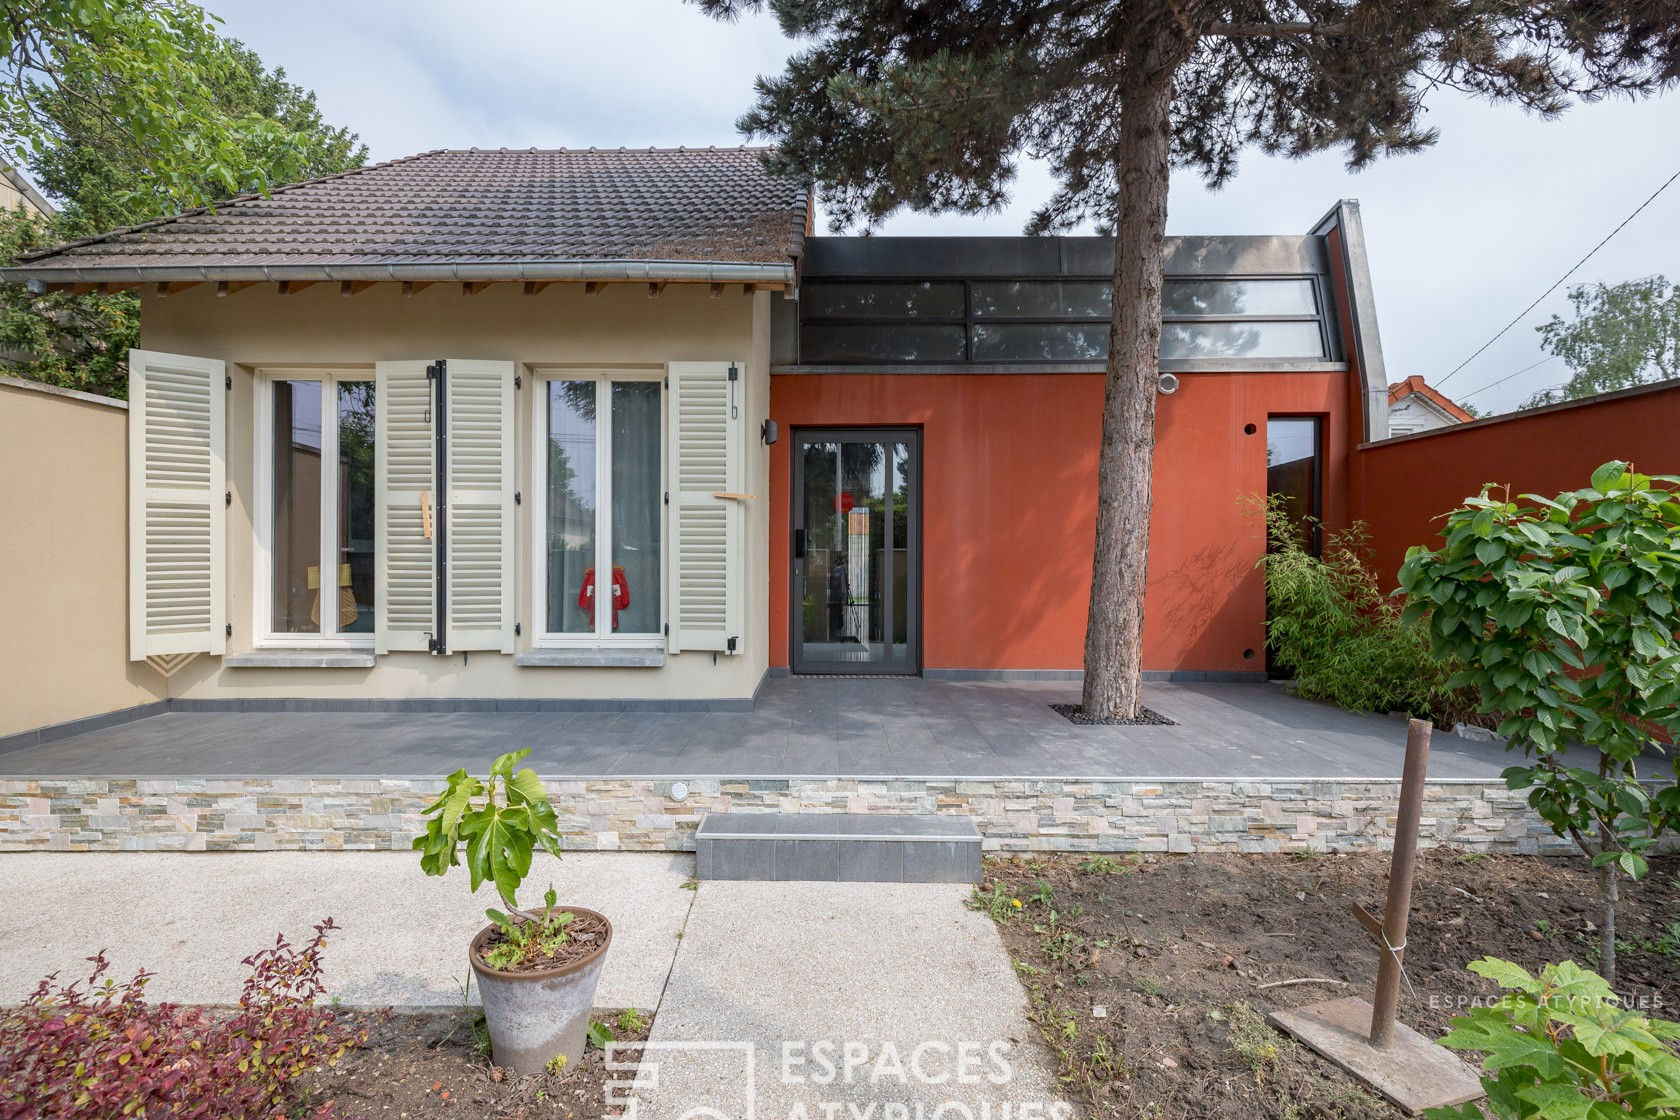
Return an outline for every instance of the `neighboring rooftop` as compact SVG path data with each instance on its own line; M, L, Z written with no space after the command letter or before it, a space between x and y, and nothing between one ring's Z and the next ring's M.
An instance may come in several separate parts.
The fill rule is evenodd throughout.
M621 276L655 279L791 279L808 224L809 192L803 185L766 173L759 148L437 150L240 198L28 255L5 275L12 279L91 282L147 280L603 279Z
M40 217L49 218L56 214L56 207L42 195L22 172L12 166L0 166L0 205L9 210L20 203Z
M1449 423L1467 422L1475 418L1471 413L1427 383L1421 375L1412 375L1399 382L1391 383L1388 387L1388 402L1391 409L1409 400L1437 413Z

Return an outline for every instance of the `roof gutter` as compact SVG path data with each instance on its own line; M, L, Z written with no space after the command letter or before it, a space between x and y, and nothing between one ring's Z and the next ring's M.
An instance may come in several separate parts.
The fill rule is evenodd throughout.
M45 262L0 269L0 281L54 283L353 281L451 281L474 282L515 281L671 281L733 283L794 284L795 270L792 262L780 264L723 262L601 260L595 261L497 262L478 264L374 264L66 266Z

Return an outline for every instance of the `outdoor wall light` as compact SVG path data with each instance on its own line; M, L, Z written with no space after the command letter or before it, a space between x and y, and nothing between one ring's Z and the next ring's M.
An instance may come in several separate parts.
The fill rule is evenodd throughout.
M680 802L686 800L689 792L687 783L682 781L676 781L671 784L669 794L672 800Z
M1176 375L1169 373L1164 373L1158 376L1158 391L1163 395L1171 395L1179 389L1179 379Z
M766 419L761 426L761 437L766 446L775 444L779 437L779 429L777 423L771 419Z

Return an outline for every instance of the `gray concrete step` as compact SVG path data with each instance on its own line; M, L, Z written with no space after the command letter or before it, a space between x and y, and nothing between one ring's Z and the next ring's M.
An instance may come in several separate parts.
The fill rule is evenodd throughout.
M702 880L747 880L861 882L979 882L981 870L981 835L971 818L953 814L926 815L826 813L792 814L769 813L707 813L696 831L697 877Z

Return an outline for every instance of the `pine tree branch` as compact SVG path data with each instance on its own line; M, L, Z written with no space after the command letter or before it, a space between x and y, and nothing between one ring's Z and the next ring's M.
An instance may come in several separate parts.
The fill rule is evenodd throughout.
M1210 37L1237 38L1326 37L1348 36L1351 32L1351 26L1345 23L1323 24L1304 22L1288 22L1284 23L1260 24L1217 25L1203 29L1203 34Z

